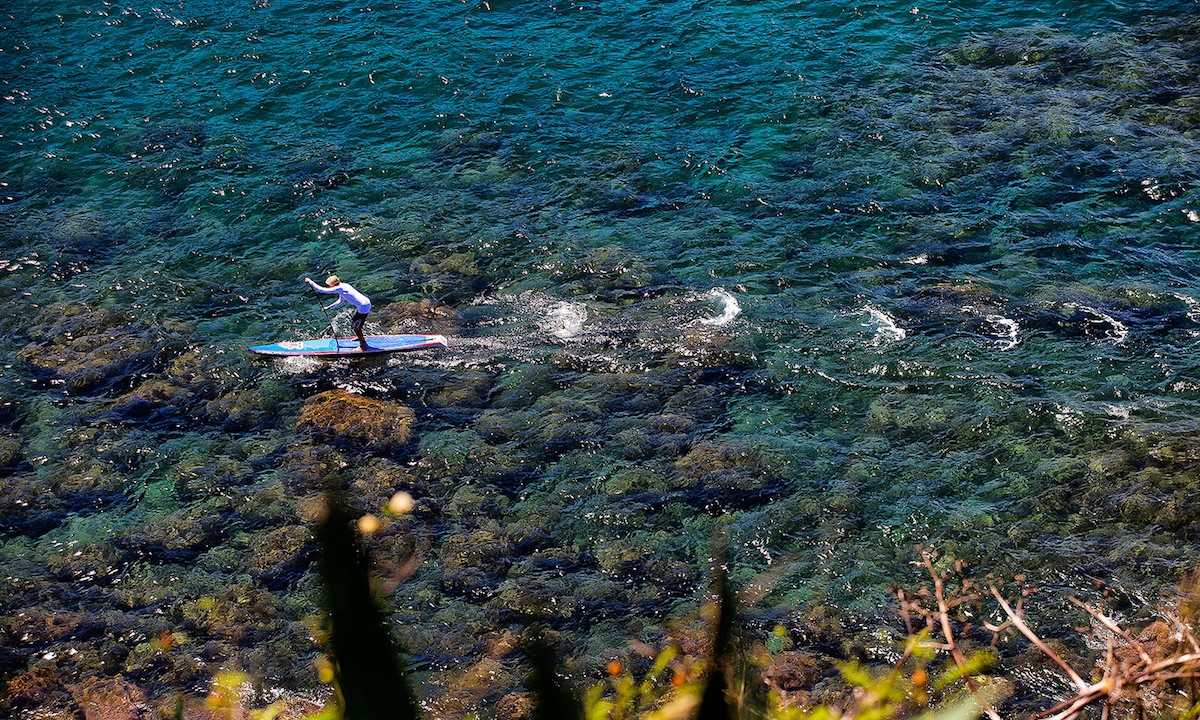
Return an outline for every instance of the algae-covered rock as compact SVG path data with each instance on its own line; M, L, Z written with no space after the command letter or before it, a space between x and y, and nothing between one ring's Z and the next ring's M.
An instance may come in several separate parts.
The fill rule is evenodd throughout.
M208 419L218 424L227 431L241 431L276 426L281 402L291 399L284 386L272 386L267 383L256 383L252 386L238 386L203 404L203 410Z
M330 390L309 398L302 407L296 427L324 441L341 442L374 450L384 451L401 447L409 441L416 421L415 414L410 408L395 402L374 399L340 390Z
M0 636L6 645L13 647L22 647L28 650L38 650L66 640L83 640L97 636L104 630L104 624L97 616L87 613L64 611L55 611L40 607L31 607L19 610L11 614L0 617Z
M167 476L173 483L174 494L177 498L187 501L195 501L216 495L228 493L232 489L248 484L254 477L253 468L239 458L200 452L196 452L186 456L168 470Z
M495 444L501 444L528 434L533 426L538 422L538 416L530 410L501 410L489 409L481 413L474 421L472 429L490 443Z
M446 512L456 517L473 518L495 517L500 515L509 504L508 499L493 486L475 483L470 483L462 486L455 491L446 506Z
M299 525L290 525L266 532L255 534L250 543L250 552L246 570L254 578L269 588L283 587L305 569L316 550L314 536L309 528Z
M156 419L162 415L174 415L178 413L177 405L188 396L187 392L178 386L162 380L154 379L140 383L134 390L118 398L111 409L110 414L125 418L142 420L147 418Z
M96 392L129 380L164 364L168 348L179 341L181 328L152 328L115 311L74 306L55 306L47 308L31 330L37 341L26 346L20 353L21 359L46 374L61 380L66 391L70 393Z
M522 720L533 717L535 704L532 695L526 692L516 692L505 695L496 703L494 711L497 720Z
M104 582L118 574L123 566L121 554L117 549L107 544L89 544L72 547L69 551L54 555L47 562L47 567L58 580L84 584Z
M299 519L298 498L285 487L281 481L269 481L240 491L239 502L235 504L234 510L242 527L249 530L253 530L295 523Z
M413 494L420 494L423 490L418 487L419 482L416 474L410 466L392 461L385 458L371 458L355 469L348 500L352 508L365 512L376 512L385 507L396 492L403 490Z
M182 510L150 518L119 533L116 538L117 546L135 554L152 559L157 562L191 562L201 553L219 543L229 531L226 515L231 512L231 503L228 499L218 497L202 503L193 504Z
M446 430L426 434L422 439L418 467L425 479L434 483L434 487L451 483L457 484L463 476L511 489L536 472L537 460L529 450L514 442L501 445L489 445L473 430Z
M643 258L619 246L609 245L587 250L581 255L573 259L563 271L564 291L571 294L593 293L600 297L619 296L620 292L643 288L653 283L654 276Z
M391 303L373 311L372 316L374 322L386 328L388 332L453 335L460 331L463 322L458 312L451 307L432 299L427 298L419 301Z
M496 379L489 405L493 408L512 411L527 407L542 396L557 391L563 379L563 374L558 369L544 365L522 364L512 368Z
M70 688L74 702L83 713L86 720L142 720L145 715L144 711L148 704L148 697L142 689L121 678L100 678L92 677L83 680Z
M247 581L229 585L210 595L204 595L180 604L183 621L182 629L190 634L211 636L221 640L244 644L269 642L283 630L283 599L266 589ZM298 644L293 650L304 647Z
M699 443L675 463L678 487L686 490L689 502L710 511L756 507L786 492L789 483L763 451L735 440L713 439Z
M784 651L775 656L769 665L763 669L761 674L764 681L773 688L791 693L810 689L823 678L826 665L814 654L804 651Z
M125 494L127 479L114 470L113 464L81 453L69 456L61 465L53 466L46 479L51 482L54 494L63 500L69 507L91 509L112 505L127 499Z
M50 490L38 476L31 474L18 474L4 478L0 485L0 535L19 535L38 536L57 526L67 516L68 510L63 500Z
M281 476L290 491L298 494L322 489L326 478L340 474L348 466L349 462L343 453L329 445L314 444L306 439L302 439L288 446L280 462Z
M472 592L499 582L504 578L510 564L511 545L503 532L495 526L485 526L466 533L452 536L443 542L439 554L443 574L442 578L443 588L448 592L457 593Z
M424 394L424 400L429 406L451 408L478 407L483 405L487 399L492 386L492 374L479 371L465 371L453 374L451 382L446 382L442 387Z
M71 679L70 674L55 665L48 664L35 667L8 680L0 693L0 712L11 717L16 717L36 710L36 717L57 718L75 718L73 700L68 689Z

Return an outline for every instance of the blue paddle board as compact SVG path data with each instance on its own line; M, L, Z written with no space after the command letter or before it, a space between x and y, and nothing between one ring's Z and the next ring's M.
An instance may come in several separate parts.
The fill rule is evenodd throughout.
M277 343L250 347L248 352L265 355L286 356L356 356L404 351L411 351L447 347L446 337L439 335L372 335L366 337L368 347L365 351L360 349L357 339L353 337L328 338L298 341L285 341Z

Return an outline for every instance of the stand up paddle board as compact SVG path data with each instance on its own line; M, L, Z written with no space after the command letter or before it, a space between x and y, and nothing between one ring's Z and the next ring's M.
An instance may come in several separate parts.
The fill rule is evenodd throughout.
M361 350L358 341L355 337L344 337L282 342L249 347L249 352L263 355L284 356L355 356L405 351L411 351L447 347L446 337L439 335L371 335L366 337L368 346L366 350Z

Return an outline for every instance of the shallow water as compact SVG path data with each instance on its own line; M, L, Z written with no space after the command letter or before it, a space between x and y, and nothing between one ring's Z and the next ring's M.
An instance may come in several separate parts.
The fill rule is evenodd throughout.
M726 529L736 582L769 574L775 584L756 611L795 619L822 602L864 619L888 612L890 584L911 581L915 543L1058 589L1087 589L1095 579L1150 597L1174 584L1196 562L1193 440L1200 396L1193 350L1200 327L1198 148L1200 16L1195 2L892 3L468 2L346 6L259 0L252 4L99 5L85 10L22 0L0 17L1 147L0 283L12 299L0 325L5 434L0 567L12 590L2 609L87 610L103 619L83 647L186 628L175 666L194 685L215 667L236 663L287 685L314 685L309 666L277 660L312 652L301 622L315 602L305 549L271 571L247 565L259 539L304 526L320 472L338 475L364 513L397 489L411 490L423 510L374 546L379 555L404 556L401 528L427 538L420 570L393 595L395 618L419 667L446 674L554 598L548 617L569 636L584 675L633 635L653 640L699 602L713 530ZM347 277L381 308L433 299L450 318L376 312L370 331L446 331L448 350L371 362L264 360L243 353L247 344L327 333L326 320L300 278ZM413 441L387 451L323 444L295 426L305 400L336 387L416 409ZM61 652L65 639L26 642L4 671L20 672L30 653ZM152 677L149 650L120 660L127 676Z

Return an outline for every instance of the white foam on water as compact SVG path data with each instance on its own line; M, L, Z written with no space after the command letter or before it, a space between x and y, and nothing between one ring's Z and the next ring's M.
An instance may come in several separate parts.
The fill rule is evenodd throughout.
M1111 417L1127 421L1130 419L1133 409L1131 405L1122 405L1105 403L1103 406L1105 413Z
M923 265L928 264L930 258L928 254L923 253L916 256L903 260L901 263L913 265Z
M1016 320L999 315L993 314L985 315L985 320L997 328L1003 338L999 349L1008 350L1017 346L1020 342L1019 334L1020 330L1020 325Z
M1200 322L1200 302L1193 298L1179 293L1172 293L1172 296L1185 304L1188 308L1187 315L1188 319L1194 322Z
M1096 322L1106 324L1112 328L1111 332L1105 334L1112 339L1114 345L1121 345L1127 338L1129 333L1127 328L1124 324L1112 317L1096 309L1085 306L1079 306L1079 309L1098 318Z
M1077 429L1083 426L1084 419L1081 413L1077 410L1060 403L1055 405L1055 420L1063 427L1069 429Z
M701 318L697 322L701 324L718 327L727 326L743 311L735 296L723 288L717 287L709 291L708 296L718 299L723 303L722 313L714 317Z
M899 326L894 318L881 310L870 305L866 305L861 311L870 315L870 321L862 323L863 327L873 327L875 331L871 345L876 346L904 339L907 335L907 330Z
M587 307L581 303L564 302L560 302L548 311L544 317L539 320L538 325L546 332L558 338L566 340L578 337L581 333L584 325L588 318Z
M285 356L278 358L278 366L286 373L296 375L302 375L311 373L318 369L325 361L313 356Z

